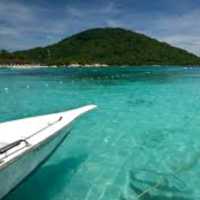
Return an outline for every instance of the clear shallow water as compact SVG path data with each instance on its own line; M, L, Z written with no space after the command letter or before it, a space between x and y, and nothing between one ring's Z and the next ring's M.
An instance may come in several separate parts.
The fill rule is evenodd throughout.
M147 68L110 68L102 69L98 68L76 69L48 69L22 70L0 69L0 121L4 121L29 116L61 111L67 108L72 108L91 103L98 104L98 109L82 118L76 123L70 136L50 159L5 199L8 200L17 200L21 199L40 200L126 200L136 199L155 200L193 200L200 199L200 93L200 68L180 68L176 67L170 68Z

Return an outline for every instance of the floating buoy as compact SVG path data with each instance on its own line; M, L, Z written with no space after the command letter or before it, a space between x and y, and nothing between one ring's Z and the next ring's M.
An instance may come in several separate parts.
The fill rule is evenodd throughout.
M107 143L109 142L109 139L108 138L104 138L104 142Z
M9 89L8 88L4 88L4 91L7 92L8 92Z

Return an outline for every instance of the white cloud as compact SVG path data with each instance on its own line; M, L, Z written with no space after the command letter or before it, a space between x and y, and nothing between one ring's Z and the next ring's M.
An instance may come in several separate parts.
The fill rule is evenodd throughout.
M160 37L160 40L167 42L170 44L172 44L174 46L182 48L190 52L192 52L197 55L200 55L200 36L185 35L180 33L180 34L168 36Z
M154 21L153 33L152 35L163 41L165 41L175 46L185 49L198 55L200 55L200 23L198 19L200 18L200 10L192 10L194 11L189 11L189 12L182 15L168 16L161 17L158 19Z
M108 19L107 22L108 25L114 27L119 26L140 32L141 32L150 36L169 43L174 46L176 46L184 49L194 53L200 56L200 21L198 20L200 17L200 9L190 11L181 15L163 15L159 14L151 15L144 13L128 13L124 15L117 19Z
M81 11L81 9L69 6L67 6L66 13L71 17L78 17L79 18L84 16L85 14L85 13Z
M3 48L11 50L21 49L25 49L37 46L43 46L56 41L58 36L63 34L66 30L67 26L64 20L54 19L55 18L42 17L41 13L41 8L28 6L21 3L13 2L0 1L0 25L1 23L0 30L0 49ZM44 9L42 12L45 16L45 12L49 11Z
M121 25L121 23L117 20L113 19L109 19L105 21L107 22L106 23L108 27L120 27Z
M117 6L117 4L111 1L110 1L105 7L101 8L100 13L105 14L109 14L113 15L121 13L121 9Z
M9 21L9 23L15 24L17 22L27 22L32 19L33 15L32 11L31 9L27 7L22 4L21 4L14 2L10 3L5 1L0 1L0 19L4 19L4 20L8 19ZM11 19L13 20L10 20Z
M200 23L198 19L200 18L200 9L190 10L188 12L181 15L165 15L161 13L140 13L136 11L129 12L120 7L116 2L110 1L106 3L99 4L98 9L93 8L90 6L72 5L72 4L64 6L61 10L32 6L13 1L0 0L0 48L13 49L25 49L37 46L43 46L57 41L68 35L90 28L107 26L128 28L129 29L144 33L158 39L200 55Z

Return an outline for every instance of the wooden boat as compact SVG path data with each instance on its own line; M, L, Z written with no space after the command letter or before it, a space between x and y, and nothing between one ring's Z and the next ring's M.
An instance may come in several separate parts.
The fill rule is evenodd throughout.
M70 131L71 124L81 115L95 108L95 105L89 105L83 107L63 112L40 116L33 117L0 123L0 199L2 198L18 185L23 180L34 170L52 154L59 145L63 142Z

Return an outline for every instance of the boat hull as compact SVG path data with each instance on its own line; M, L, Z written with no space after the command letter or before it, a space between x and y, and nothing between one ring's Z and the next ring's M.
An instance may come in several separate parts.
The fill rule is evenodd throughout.
M52 137L47 140L41 144L35 147L21 156L20 157L20 158L11 163L5 168L0 170L0 184L1 182L0 191L0 200L4 197L12 190L18 185L28 176L40 165L56 150L59 145L63 142L70 132L70 128L66 126L66 128L61 130Z

